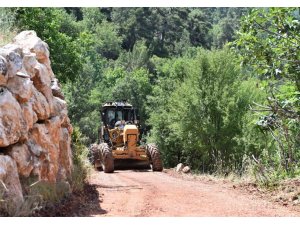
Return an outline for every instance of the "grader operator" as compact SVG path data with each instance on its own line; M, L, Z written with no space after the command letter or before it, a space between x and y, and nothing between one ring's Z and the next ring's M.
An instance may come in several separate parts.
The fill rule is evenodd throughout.
M107 102L102 106L101 115L102 124L99 133L99 144L95 146L91 149L93 157L93 161L95 168L102 170L106 173L113 173L115 169L127 167L125 168L148 168L152 167L152 171L162 171L163 169L162 163L159 151L155 144L150 144L142 145L140 141L139 118L137 114L137 110L133 108L133 106L125 101L120 101L118 102Z

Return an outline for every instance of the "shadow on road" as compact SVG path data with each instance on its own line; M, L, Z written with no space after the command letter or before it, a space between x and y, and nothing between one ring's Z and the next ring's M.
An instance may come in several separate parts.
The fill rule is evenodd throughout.
M115 170L146 170L151 169L149 164L148 161L142 161L130 159L116 159L115 158L114 163Z
M136 169L131 171L138 172L153 172L151 170L147 169Z
M148 168L131 167L129 166L121 166L120 168L120 166L116 168L115 169L113 173L106 173L109 174L116 174L121 172L122 173L123 171L136 172L152 172L152 170ZM104 173L103 170L99 170L95 169L95 171L100 173Z
M125 190L138 189L144 189L141 186L137 185L98 185L96 186L100 188L109 189L111 191Z
M76 191L67 197L64 198L61 202L49 204L45 207L36 213L34 216L51 217L75 217L79 216L80 217L98 215L105 214L108 212L100 207L102 201L98 191L97 192L98 185L89 184L85 184L83 191Z

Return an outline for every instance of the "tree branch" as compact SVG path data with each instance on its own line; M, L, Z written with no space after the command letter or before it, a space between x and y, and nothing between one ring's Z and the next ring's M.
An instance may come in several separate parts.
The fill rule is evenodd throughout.
M257 24L260 29L263 30L268 33L272 35L277 37L278 36L287 40L293 44L297 46L300 45L288 39L282 35L278 33L273 32L269 30L262 25L258 23L258 22L254 20L254 23ZM300 40L299 40L294 36L295 39L300 42Z

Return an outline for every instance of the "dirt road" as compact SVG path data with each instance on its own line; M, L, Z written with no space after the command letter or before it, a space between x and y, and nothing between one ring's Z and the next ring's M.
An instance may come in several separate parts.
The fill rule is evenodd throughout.
M194 180L184 180L165 173L146 171L134 171L127 170L123 171L116 171L112 174L94 171L90 179L90 184L95 187L99 195L98 207L90 212L89 216L300 216L300 213L289 208L272 203L254 196L248 195L244 192L235 189L231 186L227 184L219 184Z

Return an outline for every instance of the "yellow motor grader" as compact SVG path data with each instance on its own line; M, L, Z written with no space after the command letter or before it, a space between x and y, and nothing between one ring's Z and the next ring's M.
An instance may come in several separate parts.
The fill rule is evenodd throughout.
M150 144L142 145L140 141L139 118L137 114L137 110L133 108L133 106L125 101L120 101L116 102L107 102L102 105L101 116L102 123L99 132L99 144L92 147L91 152L95 168L102 170L106 173L110 173L114 172L114 169L128 168L132 169L139 168L152 168L153 171L162 171L163 169L162 163L159 151L155 144Z

